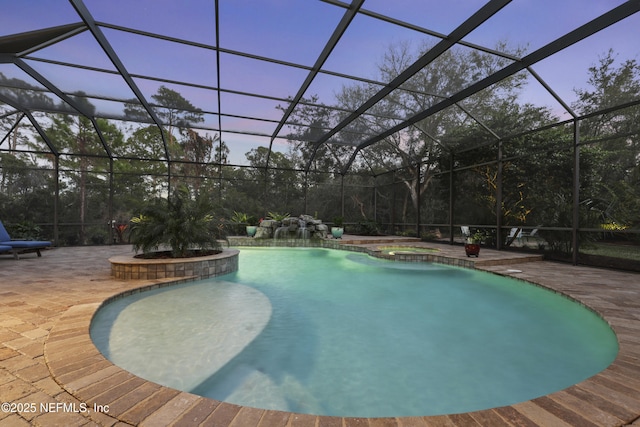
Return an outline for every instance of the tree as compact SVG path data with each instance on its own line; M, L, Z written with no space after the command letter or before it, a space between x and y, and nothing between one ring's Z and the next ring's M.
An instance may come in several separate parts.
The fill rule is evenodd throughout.
M226 143L218 138L220 137L218 136L213 139L214 143L216 140L219 141L219 144L215 145L214 152L214 163L220 165L224 165L229 163L228 158L230 151Z
M154 102L152 106L155 113L163 125L167 127L166 132L169 147L176 143L177 139L173 129L177 129L180 134L184 135L187 129L193 125L204 121L203 113L201 109L197 108L179 93L164 86L160 86L156 94L151 97ZM125 107L124 112L127 118L134 121L149 122L150 118L148 113L136 98L134 99Z
M342 169L351 151L347 146L331 146L326 143L314 149L314 143L344 116L345 111L331 108L319 103L318 95L313 95L310 99L302 99L287 123L290 131L287 137L290 143L289 156L297 168L304 169L310 161L310 171L338 171ZM278 109L285 111L285 107L279 105Z
M166 188L168 169L167 163L161 160L165 156L159 129L155 126L148 125L128 130L126 141L117 154L119 158L113 166L116 173L116 190L118 205L123 200L131 200L130 209L124 209L123 216L129 217L131 207L148 197L159 197Z
M497 123L485 123L497 116L503 119L513 117L502 112L517 109L517 95L524 82L524 76L516 75L489 88L460 103L460 107L451 107L431 116L393 136L374 148L381 151L383 156L400 159L398 166L404 168L405 174L402 178L414 209L417 209L418 200L428 189L434 176L439 170L439 159L450 150L458 148L460 129L472 128L486 134L485 125L493 130ZM424 68L402 86L404 90L394 91L389 98L386 116L395 118L410 117L442 101L444 97L457 91L506 66L510 61L500 57L469 49L458 48L449 50L428 66ZM406 68L432 46L423 44L417 53L412 53L408 45L402 44L389 50L381 67L383 80L388 80ZM510 49L502 42L496 49L518 56L523 52L517 49ZM514 128L518 123L514 116L510 122L501 124L501 130L510 133L505 127ZM385 119L379 129L390 127L396 119ZM478 125L476 119L483 122L483 127ZM473 112L473 119L465 110ZM406 218L406 208L402 214Z
M243 186L243 191L251 200L251 209L245 211L259 218L269 211L277 211L296 212L301 209L302 191L302 182L297 176L292 162L285 154L275 151L269 153L269 149L265 147L259 147L249 151L245 155L252 168L243 169L237 177L241 180L238 184ZM270 160L269 169L264 169L268 156Z
M85 244L89 243L89 237L87 233L87 224L90 220L89 215L93 209L93 220L98 220L105 225L110 219L107 214L106 203L108 199L107 184L107 176L110 169L108 157L104 147L91 120L85 116L66 114L49 114L50 124L44 129L50 139L55 142L56 147L61 154L59 158L62 172L62 191L61 197L65 206L74 206L76 209L65 211L70 215L65 222L79 223L79 231L76 237L70 237L74 243ZM110 148L117 151L122 147L124 139L122 133L115 125L104 119L96 119L95 123L104 138L109 141ZM96 108L87 101L83 93L79 92L74 95L75 102L81 105L83 109L91 114ZM70 212L77 212L77 217Z
M210 176L208 165L211 159L213 148L219 138L218 134L213 137L209 136L202 136L197 132L191 129L187 129L185 135L180 144L183 153L182 157L183 163L182 172L189 180L193 180L193 189L195 194L198 195L201 184L203 178Z
M582 156L591 155L596 161L591 175L581 170L581 199L594 210L598 211L602 223L616 223L627 226L640 223L640 190L638 185L640 149L640 107L637 103L626 108L607 110L609 108L640 100L640 66L635 59L618 62L616 53L611 48L607 53L600 57L598 63L589 68L589 89L576 89L578 99L573 107L583 115L605 110L605 112L581 121L580 128L581 141L587 143L582 149Z
M506 66L510 60L471 49L453 48L444 53L427 67L421 70L396 90L372 107L340 133L340 137L347 147L325 148L336 152L321 153L325 162L333 161L333 165L337 166L353 152L353 147L370 136L378 134L396 125L399 121L423 111L442 101L445 97ZM353 170L377 173L383 170L402 169L398 175L406 189L406 203L401 216L406 222L410 205L416 211L420 196L424 194L438 170L439 159L444 153L443 142L460 127L471 126L475 123L462 108L452 107L446 109L396 133L366 149L366 155L360 156L353 166ZM290 141L298 152L305 147L298 140L312 141L342 118L347 112L355 110L381 89L378 85L371 83L362 83L344 87L336 96L335 109L301 108L292 114L293 131ZM475 95L465 108L474 110L474 116L487 119L496 108L507 109L517 105L517 95L525 80L523 75L517 74ZM391 81L433 46L425 43L415 49L408 43L400 43L390 47L378 67L379 81ZM502 42L496 49L518 56L522 54L521 49L510 49ZM308 158L310 153L301 152L299 158ZM515 117L511 125L517 125Z

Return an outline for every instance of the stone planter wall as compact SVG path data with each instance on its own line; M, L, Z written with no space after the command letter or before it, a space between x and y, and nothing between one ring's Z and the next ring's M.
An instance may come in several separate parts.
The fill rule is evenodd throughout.
M203 257L172 259L141 259L130 256L118 256L110 258L112 276L117 279L126 280L151 280L158 279L188 277L196 280L230 273L238 270L238 258L239 250L227 248L218 254Z

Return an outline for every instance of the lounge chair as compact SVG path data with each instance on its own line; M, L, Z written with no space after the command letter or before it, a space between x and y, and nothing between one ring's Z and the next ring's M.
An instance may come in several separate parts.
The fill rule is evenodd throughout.
M51 246L51 242L47 241L14 240L13 241L0 220L0 253L7 252L13 252L14 258L18 259L18 254L28 252L36 252L38 257L42 256L40 250L45 248Z
M515 227L516 228L512 228L511 227L510 232L508 236L507 235L506 246L510 246L513 242L517 240L519 243L522 236L522 232L521 228Z
M537 229L539 228L535 228L530 232L523 232L521 236L527 238L527 240L532 237L536 237L537 234L539 230Z
M509 233L508 238L512 238L519 239L523 236L523 233L521 229L519 228L511 228Z

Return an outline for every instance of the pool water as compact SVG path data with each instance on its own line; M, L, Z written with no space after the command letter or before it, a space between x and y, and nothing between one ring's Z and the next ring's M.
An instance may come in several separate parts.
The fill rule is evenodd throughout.
M362 254L333 250L305 248L241 248L239 272L217 278L141 293L110 303L97 312L90 332L98 348L116 364L148 380L231 403L262 408L323 415L367 417L412 416L465 412L518 403L568 387L601 371L613 361L618 349L615 335L605 322L590 310L555 293L517 280L472 270L428 263L402 263L372 258Z

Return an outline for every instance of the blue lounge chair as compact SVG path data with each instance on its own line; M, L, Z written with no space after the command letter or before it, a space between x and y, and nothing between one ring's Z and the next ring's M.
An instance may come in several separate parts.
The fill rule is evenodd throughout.
M18 254L26 252L36 252L38 257L42 256L40 250L45 248L51 246L51 242L47 241L12 240L1 221L0 222L0 253L5 252L13 252L14 258L18 259Z

